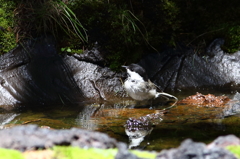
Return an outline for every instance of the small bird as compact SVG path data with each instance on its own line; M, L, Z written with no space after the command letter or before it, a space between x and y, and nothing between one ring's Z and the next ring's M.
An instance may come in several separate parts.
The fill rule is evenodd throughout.
M142 101L157 98L161 95L162 95L174 98L177 100L178 100L176 97L171 95L167 93L161 92L157 92L157 88L156 85L149 80L145 70L140 65L136 64L131 64L128 66L121 66L125 68L126 68L128 76L124 83L124 87L129 96L135 100L140 101Z

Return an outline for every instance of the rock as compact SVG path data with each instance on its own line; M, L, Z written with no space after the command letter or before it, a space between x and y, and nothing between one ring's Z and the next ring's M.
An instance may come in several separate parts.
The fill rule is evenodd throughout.
M54 130L50 129L40 128L35 125L28 125L24 126L17 126L9 129L5 129L0 131L0 147L2 148L15 149L21 151L50 148L57 145L64 146L77 146L83 148L91 148L89 147L106 149L109 148L116 148L118 143L115 139L111 138L105 134L97 132L93 132L86 130L74 128L67 130Z
M114 148L118 148L118 152L115 158L118 159L140 159L129 151L128 152L127 145L124 143L118 142L114 139L105 134L97 132L75 128L70 129L66 130L57 130L42 128L40 128L35 125L26 125L24 126L18 126L8 129L0 130L0 147L2 148L13 149L21 151L35 150L42 149L50 148L54 146L71 146L83 148L98 148L105 149Z
M0 59L0 105L8 110L20 105L23 106L51 105L67 103L75 103L79 102L83 100L82 92L81 91L74 80L72 72L69 67L57 53L54 40L52 37L43 37L38 39L27 42L23 45L19 46L15 49L8 53L1 56Z
M131 159L135 159L139 158L129 152L125 143L118 142L114 139L105 134L97 132L75 128L60 130L49 129L37 127L36 125L27 125L23 126L18 126L7 129L0 130L0 147L3 148L13 149L22 151L51 148L51 147L59 145L62 146L76 146L82 148L99 148L103 149L114 148L118 148L118 152L115 158L118 159L124 158ZM205 143L194 142L190 139L187 139L181 143L181 144L178 148L174 148L167 150L163 150L157 155L156 159L235 159L237 158L223 147L230 145L240 145L240 139L233 135L229 135L227 136L219 137L210 144L209 145L203 144Z
M239 103L240 99L240 93L237 92L237 94L236 92L231 101L232 102L230 102L224 107L222 116L225 117L231 116L234 115L239 116L240 112L240 101Z
M123 73L117 73L113 71L112 72L109 68L100 66L95 64L86 62L84 61L80 61L76 58L73 56L67 56L63 59L68 65L73 72L74 74L74 78L78 86L82 92L84 97L91 99L99 100L100 99L107 100L111 100L116 96L121 96L121 97L125 95L125 92L122 86L121 78L122 79L124 79L125 74Z
M145 68L152 82L158 85L162 90L171 89L185 89L189 88L210 87L221 87L225 85L231 84L235 85L240 84L240 63L239 65L240 57L240 51L233 54L224 53L220 47L224 41L221 39L217 39L207 48L207 52L205 56L198 54L191 49L173 50L170 49L164 52L156 54L150 54L145 57L138 63Z
M0 56L0 107L7 109L13 109L19 106L43 106L67 104L77 105L82 102L91 100L95 101L102 100L113 101L117 98L127 96L122 86L122 82L127 75L124 73L117 73L104 66L105 61L98 49L97 45L91 50L87 50L82 54L67 55L63 57L58 54L55 44L55 40L50 36L45 36L26 42L22 45L17 47L8 53ZM231 55L223 52L220 46L225 42L221 39L216 39L209 47L205 56L199 55L190 49L176 50L170 50L157 54L150 54L145 57L139 62L147 71L151 80L163 90L168 89L182 89L215 86L223 86L229 84L240 84L240 65L238 61L240 60L240 51Z
M231 145L236 145L234 146L239 145L240 145L240 139L234 135L229 135L225 136L221 136L216 139L211 143L208 145L208 149L209 148L219 147L224 148Z
M200 143L194 142L190 139L186 139L186 140L182 142L180 146L178 148L174 148L169 150L164 150L159 153L156 158L157 159L237 159L235 156L228 151L223 148L218 147L208 148L207 147L204 143Z
M77 55L61 57L57 52L54 38L50 36L44 36L33 40L31 40L18 47L6 54L0 56L0 107L7 109L12 109L17 108L20 106L43 106L67 104L70 105L78 105L78 103L89 100L114 100L114 96L124 96L125 94L120 80L126 75L123 73L116 73L107 68L102 66L104 61L96 47L89 51L87 50L83 55Z
M100 66L104 66L104 62L105 64L106 62L99 50L100 48L96 42L95 45L91 50L85 50L83 54L73 54L72 56L77 59L79 60L77 61L84 61L89 63L96 64Z

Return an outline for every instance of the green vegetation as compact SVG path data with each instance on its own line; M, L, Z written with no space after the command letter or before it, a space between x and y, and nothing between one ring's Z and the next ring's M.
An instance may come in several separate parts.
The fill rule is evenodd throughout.
M3 159L24 159L23 155L19 152L20 151L6 149L0 148L0 158Z
M37 0L33 1L29 0L18 0L16 9L14 10L15 18L15 30L17 37L20 42L27 38L34 38L40 36L44 34L53 34L57 38L63 37L60 35L64 34L70 37L86 42L88 39L86 35L86 30L69 7L61 0Z
M89 48L97 41L100 45L103 53L107 61L105 64L116 70L123 64L127 64L138 61L144 54L155 52L159 52L163 50L167 47L176 47L185 46L194 47L198 53L203 53L206 46L216 38L223 38L226 40L222 48L226 52L232 53L240 49L240 22L239 18L240 1L214 0L210 1L206 0L196 0L192 1L186 0L150 0L146 1L132 0L127 1L123 0L67 0L37 0L33 1L29 0L0 0L0 14L3 15L0 24L3 28L7 29L7 32L0 31L0 37L1 53L5 52L15 46L15 39L19 41L30 38L34 38L44 34L53 34L58 40L59 47L66 53L72 53L76 52L81 53L82 48ZM13 22L13 9L15 17ZM14 39L13 30L16 34Z
M49 156L43 155L46 157L44 158L65 159L77 159L81 158L88 159L114 159L118 151L117 149L96 149L98 148L82 149L77 147L57 146L53 148L52 147L53 153L48 153ZM26 157L27 155L27 153L23 154L18 151L14 150L4 149L0 149L0 158L9 159L24 159L24 155ZM130 151L134 154L141 158L153 159L156 157L156 153L152 153L145 151L139 151L133 150L135 151ZM44 151L41 152L41 149L40 151L36 151L36 154L36 156L40 155L40 153L37 153L38 152L44 153ZM33 153L31 153L31 157L33 157Z
M81 149L77 147L54 147L55 156L54 156L55 158L74 159L82 158L87 159L92 159L97 157L99 159L114 159L118 151L117 149L98 149L94 148L86 149ZM139 151L133 150L135 151L130 151L134 154L141 158L153 159L156 157L156 153L152 153L144 151Z
M13 11L15 7L15 3L12 1L0 0L0 54L6 53L7 52L12 49L16 46L15 35L14 37L13 26Z
M228 150L232 153L238 158L240 159L240 146L232 145L233 146L228 146L227 149Z

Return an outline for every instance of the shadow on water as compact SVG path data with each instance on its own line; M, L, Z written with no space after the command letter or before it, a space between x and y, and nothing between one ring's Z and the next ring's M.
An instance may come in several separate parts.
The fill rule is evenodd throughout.
M223 93L232 99L228 104L223 107L208 107L193 105L189 105L179 104L163 113L157 118L151 120L151 124L129 132L124 126L129 118L136 119L146 116L149 114L158 113L164 108L170 106L165 103L154 107L156 109L149 109L149 107L141 107L133 108L134 101L127 99L120 99L114 102L108 102L104 101L97 103L86 102L76 104L74 107L66 105L52 105L52 107L32 109L24 109L12 111L8 111L0 110L0 127L1 129L18 125L31 124L36 124L40 126L48 127L56 129L67 129L73 127L81 128L90 130L94 130L106 133L119 141L125 142L129 144L129 148L136 149L134 148L140 149L155 150L159 151L167 148L178 147L183 140L187 138L191 138L195 141L198 141L208 143L220 135L235 134L236 136L240 136L240 130L239 126L240 120L240 96L238 93L230 94ZM181 92L176 96L181 99L186 97L187 92ZM217 92L211 93L220 95L221 93Z

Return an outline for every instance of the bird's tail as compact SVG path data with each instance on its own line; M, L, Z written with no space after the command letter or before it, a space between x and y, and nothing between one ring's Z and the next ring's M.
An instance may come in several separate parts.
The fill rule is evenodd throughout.
M158 92L155 97L158 98L160 96L168 96L166 97L174 98L176 101L177 103L178 99L178 98L170 94L163 92L160 93Z

